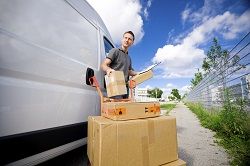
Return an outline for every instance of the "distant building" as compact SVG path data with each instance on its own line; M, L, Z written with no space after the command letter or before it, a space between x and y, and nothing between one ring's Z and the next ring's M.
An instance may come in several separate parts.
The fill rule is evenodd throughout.
M241 82L237 84L233 85L229 87L230 93L231 96L235 98L241 98L246 100L250 100L250 75L246 75L246 76L241 77Z
M235 98L241 98L242 96L242 90L241 83L239 83L228 87L229 91L229 95Z
M241 86L242 98L245 99L250 99L250 74L247 75L241 78Z
M149 95L147 91L149 89L145 88L136 88L135 91L135 97L136 101L147 101L149 97Z

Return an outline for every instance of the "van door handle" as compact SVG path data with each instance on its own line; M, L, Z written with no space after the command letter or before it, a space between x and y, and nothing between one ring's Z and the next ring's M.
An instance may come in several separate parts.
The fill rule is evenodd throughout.
M94 76L94 70L90 68L87 68L86 73L86 83L87 85L91 85L91 83L89 79L90 78Z

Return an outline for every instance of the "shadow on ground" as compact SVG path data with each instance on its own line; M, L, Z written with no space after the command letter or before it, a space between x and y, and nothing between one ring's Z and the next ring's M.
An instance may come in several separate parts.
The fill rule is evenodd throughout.
M178 148L179 151L178 156L178 157L186 162L187 166L192 166L193 165L193 161L194 161L193 157L188 153L187 152L186 150L182 148Z

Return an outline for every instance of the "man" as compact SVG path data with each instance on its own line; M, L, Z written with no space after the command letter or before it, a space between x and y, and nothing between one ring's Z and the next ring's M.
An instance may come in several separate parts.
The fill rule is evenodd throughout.
M135 38L133 33L132 31L128 31L123 34L123 36L121 46L120 48L115 48L111 49L109 53L101 65L102 70L105 71L108 76L109 76L111 72L116 70L119 71L123 71L124 73L125 78L125 82L128 82L129 78L129 76L134 76L138 73L133 70L132 65L131 59L128 53L128 49L133 43ZM121 98L128 98L128 92L127 94L122 96ZM128 90L128 85L127 88Z

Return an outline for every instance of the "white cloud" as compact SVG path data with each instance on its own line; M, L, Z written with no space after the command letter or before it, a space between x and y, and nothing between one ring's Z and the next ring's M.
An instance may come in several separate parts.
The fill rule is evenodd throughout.
M149 15L148 10L151 6L152 2L152 0L148 0L147 3L147 4L143 11L144 12L144 16L146 19L147 20Z
M169 84L166 84L166 87L160 88L163 92L163 96L167 96L171 93L172 89L175 89L177 87L173 84L171 83L167 83Z
M166 84L167 89L168 88L171 88L175 86L171 83L170 83Z
M153 89L153 87L149 85L146 85L145 89Z
M160 88L163 92L162 97L167 98L170 94L171 96L172 89L178 89L180 95L183 96L184 94L189 92L190 90L191 85L190 87L190 85L186 85L182 87L175 86L175 85L171 83L168 83L167 85L166 83L166 87Z
M219 11L223 8L223 4L224 0L212 0L214 1L209 0L205 0L204 3L203 7L199 8L201 9L196 9L186 6L185 10L182 13L182 20L184 21L188 21L196 23L200 22L204 22L205 21L210 17L214 17L217 13ZM196 12L192 12L192 10L194 11Z
M135 44L139 42L142 38L144 35L143 25L143 21L141 15L141 11L142 7L139 0L111 0L107 1L93 0L87 0L90 4L96 10L103 20L107 27L112 37L114 42L119 45L121 42L122 36L124 32L130 30L134 32L136 40L135 39Z
M168 36L167 43L171 43L169 42L174 41L174 37L173 34L175 30L174 29L170 29L172 30L168 32Z
M211 33L216 32L220 33L220 30L224 28L224 26L230 24L235 21L234 18L235 20L234 14L231 14L230 12L226 12L222 15L218 15L209 19L196 28L190 33L188 35L183 41L184 46L185 45L189 45L194 46L199 45L207 41L206 39L208 38Z
M184 22L188 19L190 15L191 9L186 7L186 9L182 12L181 16L182 14L182 19Z
M206 42L212 38L214 33L222 34L225 38L232 38L236 37L238 33L246 31L250 29L250 23L245 20L250 19L250 10L246 11L246 12L239 16L236 15L227 11L221 15L219 15L210 18L196 27L188 34L182 40L179 44L173 45L166 45L158 49L155 56L152 60L154 62L162 62L161 67L163 71L162 77L165 78L191 77L193 77L194 73L196 72L196 68L200 68L202 64L203 59L205 56L205 52L199 48L200 45Z
M164 72L162 76L165 78L169 78L188 77L192 77L193 74L196 69L195 68L199 66L200 63L204 57L204 51L195 47L183 44L179 44L177 45L166 45L162 48L158 49L153 60L155 62L162 62L161 66Z
M148 0L147 3L147 8L151 7L152 1L153 0Z
M249 18L250 20L250 10L246 10L242 15L238 17L235 15L231 15L231 18L228 19L228 24L225 25L223 29L222 33L225 39L234 39L237 35L239 33L243 31L249 31L250 27Z
M148 14L149 16L148 11L148 9L146 8L142 11L144 12L144 16L147 20L148 18Z
M191 86L190 85L186 85L180 88L180 92L183 94L189 92L191 90Z

